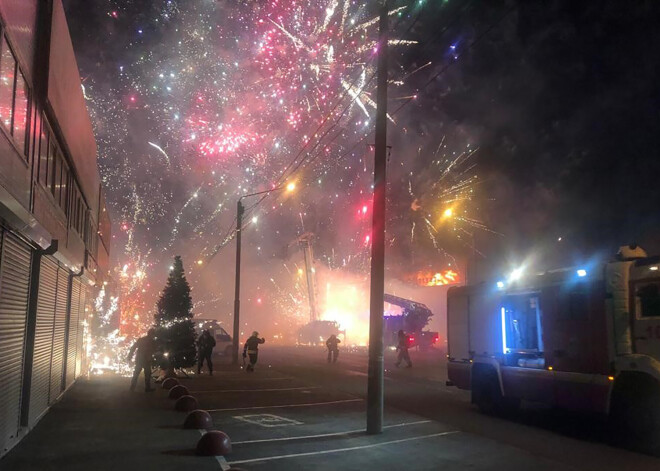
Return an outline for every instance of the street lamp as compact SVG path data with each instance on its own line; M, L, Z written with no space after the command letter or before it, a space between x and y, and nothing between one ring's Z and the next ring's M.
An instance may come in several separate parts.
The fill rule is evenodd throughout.
M265 195L274 192L284 190L291 193L295 188L295 183L291 182L286 185L263 191L244 195L240 197L237 203L236 250L235 288L234 315L233 323L232 356L232 364L237 366L238 362L240 321L240 279L241 257L241 246L242 220L244 212L244 208L242 202L244 198L260 195Z

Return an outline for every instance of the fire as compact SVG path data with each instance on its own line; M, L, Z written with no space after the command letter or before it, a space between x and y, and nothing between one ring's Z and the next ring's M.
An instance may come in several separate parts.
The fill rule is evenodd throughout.
M363 346L368 344L369 330L369 293L366 281L357 277L328 270L323 270L319 277L325 289L320 292L319 306L322 320L336 321L339 325L341 330L345 331L347 344Z
M459 283L460 279L459 274L454 270L448 269L443 271L434 273L430 271L422 272L423 271L418 272L414 275L408 277L410 281L414 282L420 286L440 286Z

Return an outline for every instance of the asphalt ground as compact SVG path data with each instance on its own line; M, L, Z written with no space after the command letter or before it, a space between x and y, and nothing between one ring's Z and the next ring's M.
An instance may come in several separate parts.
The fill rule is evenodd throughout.
M659 459L611 447L590 436L577 437L544 422L533 408L521 417L507 420L480 415L469 403L469 394L444 385L445 376L441 352L422 354L412 351L413 369L394 369L392 351L386 355L386 405L383 434L365 435L366 351L343 349L337 364L327 364L323 349L262 347L256 372L250 373L219 364L213 377L203 375L180 379L213 418L213 428L228 433L234 446L231 453L222 457L198 457L193 452L202 431L180 429L186 414L176 412L165 391L128 393L128 378L98 377L77 383L28 436L0 462L1 470L86 469L179 469L214 470L234 468L273 470L309 469L376 470L417 469L422 470L565 470L569 469L606 470L660 470Z

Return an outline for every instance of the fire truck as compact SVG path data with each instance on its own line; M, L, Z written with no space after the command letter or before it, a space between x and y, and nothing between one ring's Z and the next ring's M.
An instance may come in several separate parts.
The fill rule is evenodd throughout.
M398 343L398 331L402 330L408 334L408 345L410 349L416 347L424 352L439 342L439 336L438 332L428 331L423 331L433 314L431 310L424 304L414 301L385 293L384 302L400 307L403 312L399 315L384 315L384 343L386 347L395 347Z
M615 260L583 267L555 270L528 276L518 269L508 279L494 283L451 288L448 293L448 384L471 391L472 400L482 412L491 413L514 409L524 400L580 411L607 415L613 429L641 448L657 452L660 446L660 257L650 257L638 246L625 246L620 249Z

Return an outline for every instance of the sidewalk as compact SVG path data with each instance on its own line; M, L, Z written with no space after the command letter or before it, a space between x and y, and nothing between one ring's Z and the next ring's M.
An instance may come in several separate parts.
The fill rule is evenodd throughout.
M384 434L373 436L364 434L366 405L363 399L315 385L283 374L275 368L260 365L254 375L220 365L214 376L198 376L180 380L198 400L201 408L210 412L214 422L214 429L226 432L234 443L232 453L224 457L199 457L193 453L202 431L181 429L186 414L173 411L173 402L160 387L153 393L128 392L129 379L105 376L79 382L48 414L28 436L0 462L0 469L19 470L144 470L226 470L233 466L240 469L288 470L292 469L341 470L402 469L412 467L417 470L454 469L496 470L505 462L509 471L534 469L538 471L563 469L555 463L481 437L460 432L440 423L389 408L386 412Z
M33 431L0 461L0 470L126 470L143 469L176 470L185 469L190 463L191 457L177 451L189 449L191 454L200 435L197 430L185 430L181 428L185 414L174 411L172 402L161 389L144 394L142 377L139 382L137 392L128 392L130 379L113 376L102 376L86 380L79 380L59 403L55 404ZM210 459L200 459L195 464L195 469L218 471L217 463Z

